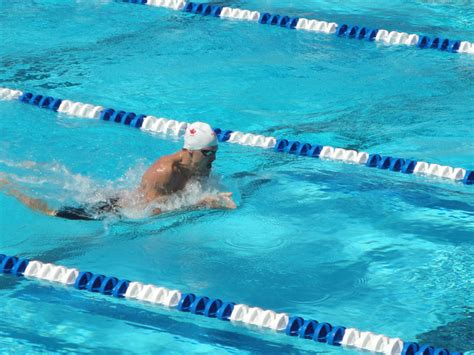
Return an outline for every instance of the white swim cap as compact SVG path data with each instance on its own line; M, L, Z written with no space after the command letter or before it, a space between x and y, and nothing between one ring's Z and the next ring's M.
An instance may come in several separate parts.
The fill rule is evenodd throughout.
M190 150L198 150L209 147L217 146L218 142L217 137L215 133L209 124L201 122L194 122L187 127L184 138L184 144L183 148Z

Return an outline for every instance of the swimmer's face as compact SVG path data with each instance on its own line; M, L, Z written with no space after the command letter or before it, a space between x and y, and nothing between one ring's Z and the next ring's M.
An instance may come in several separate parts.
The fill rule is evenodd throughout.
M217 146L207 147L200 150L192 150L192 165L193 169L197 175L208 176L212 167L212 163L216 158L218 148Z

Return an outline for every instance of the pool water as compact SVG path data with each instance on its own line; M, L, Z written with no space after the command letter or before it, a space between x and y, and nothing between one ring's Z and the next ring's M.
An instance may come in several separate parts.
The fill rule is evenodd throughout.
M87 222L54 218L33 212L5 193L0 193L1 252L229 300L460 351L473 350L474 190L470 186L439 179L402 174L222 143L214 167L214 177L225 190L233 191L239 206L236 211L199 211L168 214L153 218L132 218ZM0 2L0 86L189 122L200 120L222 128L269 135L474 169L474 56L399 46L390 46L268 26L197 16L170 10L110 1L21 0ZM4 275L0 279L0 352L29 352L185 353L303 353L312 351L348 353L342 349L276 334L253 327L243 327L139 303L127 302ZM13 101L0 101L0 172L33 197L41 197L54 207L98 201L118 190L134 190L146 168L160 156L179 150L183 142L101 121L73 118ZM469 2L397 1L381 5L366 1L216 1L227 6L473 41L474 10Z

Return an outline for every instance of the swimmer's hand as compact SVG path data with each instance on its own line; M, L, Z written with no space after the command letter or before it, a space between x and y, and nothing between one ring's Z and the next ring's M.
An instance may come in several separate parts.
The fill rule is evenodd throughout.
M203 206L214 209L236 209L236 205L232 198L232 192L222 192L224 193L219 193L216 195L211 195L204 198L200 203Z

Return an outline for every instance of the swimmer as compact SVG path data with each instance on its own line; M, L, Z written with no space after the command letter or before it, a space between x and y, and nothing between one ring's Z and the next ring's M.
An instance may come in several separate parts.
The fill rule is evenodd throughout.
M140 185L135 192L140 200L140 205L144 208L154 203L163 203L172 195L183 190L190 181L203 179L208 177L217 154L218 144L216 135L208 123L196 122L187 127L185 134L183 148L176 153L159 158L142 176ZM82 206L76 207L68 206L62 207L56 210L51 208L42 200L29 197L11 185L7 179L0 179L0 186L6 186L7 192L32 209L53 216L76 220L93 220L102 219L108 214L120 214L120 209L128 207L130 202L123 198L111 198L105 201L89 206ZM232 192L224 192L213 195L208 195L196 204L189 209L235 209L236 205L232 198ZM153 216L163 213L159 207L152 210Z

